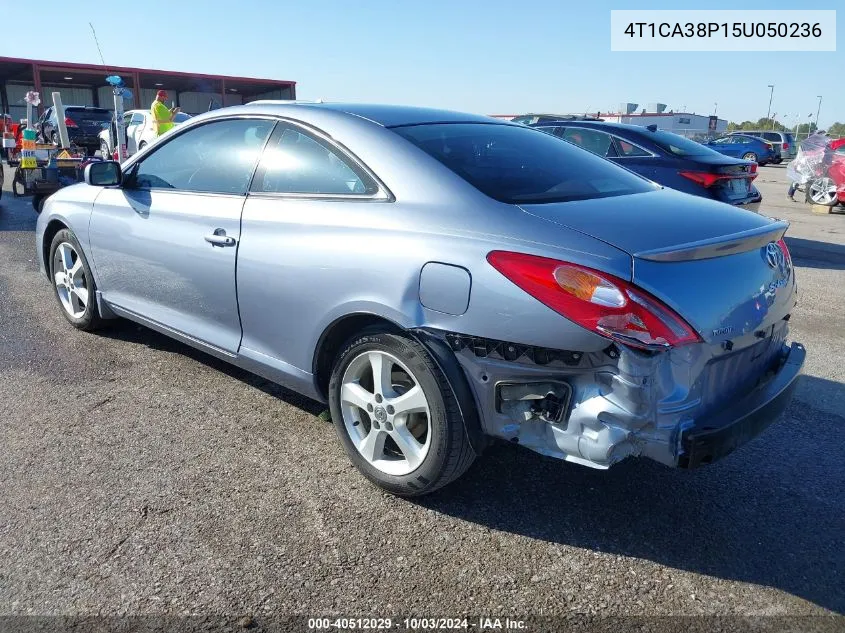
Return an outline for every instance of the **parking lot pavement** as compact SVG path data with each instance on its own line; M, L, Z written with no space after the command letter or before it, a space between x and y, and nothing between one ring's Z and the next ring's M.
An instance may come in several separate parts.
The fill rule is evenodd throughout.
M555 461L509 445L494 446L458 483L416 502L394 498L365 483L346 459L330 425L317 417L321 407L185 346L125 321L98 335L77 332L64 321L47 282L38 272L32 243L36 216L26 202L3 195L0 213L0 614L253 614L257 621L278 614L434 615L621 614L804 614L845 612L843 530L845 503L845 314L844 216L821 216L785 199L785 169L764 168L759 180L771 212L791 219L801 295L791 334L809 348L805 375L784 419L725 460L694 472L674 471L647 461L628 461L604 472Z

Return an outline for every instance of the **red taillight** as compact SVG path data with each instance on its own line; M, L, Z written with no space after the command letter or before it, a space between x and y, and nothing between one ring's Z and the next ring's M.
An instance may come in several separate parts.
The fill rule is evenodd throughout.
M512 282L545 305L578 324L598 334L625 344L644 349L662 349L701 341L699 335L677 314L651 295L621 279L583 266L532 255L502 251L493 251L486 256L489 263Z
M782 147L784 150L789 149L789 143L785 142L782 145Z
M65 119L65 126L68 127L77 127L77 125L71 118L67 117Z
M684 171L680 171L679 174L705 187L710 187L720 180L729 178L729 176L725 175L706 172Z
M777 243L783 254L788 265L791 263L791 256L787 246L783 237Z
M745 174L720 174L708 172L680 171L679 174L707 188L723 180L740 179L748 179L752 180L757 177L757 164L752 162L752 167L749 173Z

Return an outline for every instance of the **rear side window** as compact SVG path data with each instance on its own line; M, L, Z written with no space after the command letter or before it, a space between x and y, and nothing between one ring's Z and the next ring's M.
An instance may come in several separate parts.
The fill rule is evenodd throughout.
M781 142L781 138L780 134L771 132L767 132L763 134L763 138L770 141Z
M332 195L372 195L378 192L378 185L362 171L316 138L290 127L280 127L267 146L254 180L251 191L261 193Z
M557 202L626 195L654 190L655 185L616 165L570 143L564 143L548 134L532 128L505 124L458 123L454 124L432 124L394 127L394 131L437 160L483 193L499 201L513 204Z
M618 156L613 145L612 137L608 134L602 131L584 128L579 128L567 127L563 135L564 139L602 157L613 157Z
M614 141L619 156L628 157L647 157L653 154L630 142L618 137L614 137Z

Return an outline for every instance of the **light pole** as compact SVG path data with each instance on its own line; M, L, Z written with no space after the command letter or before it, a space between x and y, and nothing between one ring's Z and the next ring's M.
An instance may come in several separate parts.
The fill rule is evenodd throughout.
M716 101L714 104L714 116L718 115L717 114L718 104Z
M765 118L769 119L771 111L771 106L773 94L773 91L774 85L767 85L770 89L770 97L769 104L767 112L767 117Z
M819 101L816 118L815 122L816 128L817 131L818 129L818 122L821 104L822 102L822 96L818 96Z

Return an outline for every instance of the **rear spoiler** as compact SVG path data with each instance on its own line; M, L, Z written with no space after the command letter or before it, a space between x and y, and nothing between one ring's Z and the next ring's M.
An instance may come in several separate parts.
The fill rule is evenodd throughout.
M753 250L780 239L789 227L789 222L779 220L764 226L733 234L669 247L634 253L634 257L639 259L660 262L673 262L699 260L732 255Z

